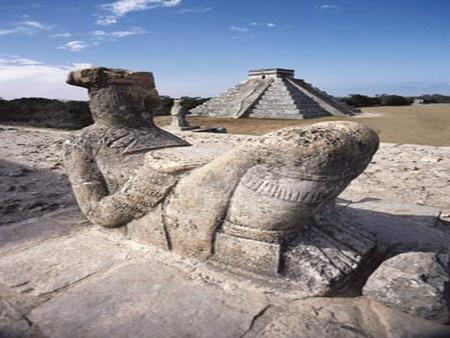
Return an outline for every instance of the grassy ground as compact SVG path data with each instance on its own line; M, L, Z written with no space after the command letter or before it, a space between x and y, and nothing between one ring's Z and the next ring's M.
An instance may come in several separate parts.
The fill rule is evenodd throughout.
M371 107L362 109L364 113L360 117L348 118L333 117L308 120L248 119L225 119L201 117L189 117L188 120L193 125L200 125L203 127L221 126L226 128L229 133L240 134L260 135L268 132L288 126L299 125L307 125L321 121L346 120L354 120L367 125L375 129L380 135L382 142L403 143L444 146L450 146L450 104L434 104L432 105L393 107ZM170 117L156 117L156 122L161 126L167 125L170 121Z

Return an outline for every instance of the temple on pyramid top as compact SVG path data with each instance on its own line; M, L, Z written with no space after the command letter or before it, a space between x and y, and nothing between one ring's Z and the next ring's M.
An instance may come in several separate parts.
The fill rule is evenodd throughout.
M275 68L271 69L266 69L250 70L248 73L248 78L250 79L254 79L259 78L257 79L284 78L294 78L295 71L294 70L286 69Z
M295 79L295 70L278 68L250 70L247 79L234 87L191 110L191 114L195 116L205 116L229 118L239 118L243 117L258 118L304 119L335 115L339 116L348 115L352 116L360 112L358 109L347 105L301 79Z

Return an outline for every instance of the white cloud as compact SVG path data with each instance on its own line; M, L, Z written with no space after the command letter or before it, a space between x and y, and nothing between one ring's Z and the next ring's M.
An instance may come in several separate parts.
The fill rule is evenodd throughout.
M85 63L78 63L66 66L45 64L45 63L16 55L8 55L4 56L0 56L0 92L2 97L6 99L10 99L22 97L41 97L65 99L70 99L87 100L87 92L81 88L70 86L65 83L67 75L70 70L82 67L88 67L92 65Z
M90 35L94 37L96 39L103 39L108 37L111 38L121 38L129 36L141 34L145 34L146 32L145 30L139 27L134 27L133 29L127 30L108 32L106 32L102 30L97 30L90 33Z
M81 41L75 40L76 41L71 41L62 46L57 47L57 49L64 49L68 50L72 52L77 52L81 51L89 46L85 41Z
M50 28L47 26L37 21L27 20L19 23L25 27L35 28L36 29L47 30Z
M72 36L72 34L68 32L64 32L66 33L59 33L50 35L50 38L68 38Z
M77 69L88 68L93 67L93 65L89 63L74 63L73 62L71 70L72 69Z
M273 23L268 22L270 23L255 22L251 22L249 25L249 26L258 27L264 27L273 28L278 27L278 25Z
M17 33L23 32L23 28L21 27L15 27L17 28L4 29L0 29L0 36L12 34Z
M113 24L117 22L117 18L114 16L101 16L96 22L97 25L101 25L104 26Z
M232 25L230 28L231 31L236 32L245 33L251 31L248 28L239 26Z
M339 10L340 8L339 6L335 5L328 4L324 4L319 7L321 9L325 9L325 10L329 9L334 10Z
M210 7L195 7L191 8L185 8L181 9L178 11L180 14L197 13L205 13L210 11L214 8Z
M30 20L26 20L26 21L17 22L12 25L11 27L5 28L0 28L0 36L8 35L13 34L19 33L23 34L32 35L38 32L43 31L47 31L52 29L52 27L48 25L43 24L37 21Z
M182 0L120 0L110 3L103 4L101 7L102 10L110 14L104 15L100 15L95 24L102 25L108 25L116 23L118 19L124 16L129 13L139 11L147 10L159 7L174 7L181 4Z

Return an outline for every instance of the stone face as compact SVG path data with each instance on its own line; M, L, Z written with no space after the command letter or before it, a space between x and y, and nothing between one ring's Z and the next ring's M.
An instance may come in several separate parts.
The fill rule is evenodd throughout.
M160 264L144 262L137 262L111 271L101 278L79 286L59 297L55 298L32 311L31 316L32 321L37 323L44 334L49 337L208 337L240 337L251 327L252 319L267 306L263 301L226 293L218 287L212 287L205 282L186 279L180 271Z
M111 266L125 259L127 251L119 248L101 238L93 236L89 231L80 236L56 239L47 242L45 246L37 246L15 253L0 257L0 280L6 284L15 287L19 292L37 296L48 294L68 286Z
M326 93L301 80L295 79L293 70L276 69L250 70L248 80L195 108L191 110L192 115L232 118L246 117L259 118L305 119L333 115L353 115L359 111L338 101Z
M373 274L369 278L363 290L363 294L385 305L408 313L415 316L443 323L450 323L450 258L449 254L441 254L422 252L410 252L397 255L383 262Z

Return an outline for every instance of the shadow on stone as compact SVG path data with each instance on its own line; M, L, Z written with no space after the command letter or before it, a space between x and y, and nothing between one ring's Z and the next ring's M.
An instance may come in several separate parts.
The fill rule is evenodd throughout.
M76 205L69 182L66 176L47 170L33 168L25 166L6 160L0 159L0 226L9 223L21 221L28 218L37 217L49 212L62 208Z

